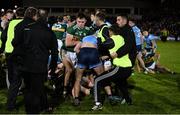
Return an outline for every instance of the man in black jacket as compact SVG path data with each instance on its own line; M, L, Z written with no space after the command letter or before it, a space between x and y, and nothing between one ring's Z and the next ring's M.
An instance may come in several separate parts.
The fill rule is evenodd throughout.
M20 63L19 59L20 59L16 52L17 51L17 47L15 47L15 48L12 53L8 54L6 54L8 62L8 78L10 82L9 91L8 89L7 104L7 110L11 111L17 108L16 105L16 98L20 87L22 82L22 79L20 75L21 74L19 70L19 61ZM22 18L24 15L26 17L19 23L15 26L14 33L14 37L13 42L15 41L23 38L23 29L30 23L35 22L35 18L33 18L37 15L38 11L36 8L33 8L31 7L26 10L25 15L24 14L24 12L22 8L16 11L18 12L15 13L20 14L21 14ZM13 45L15 46L17 45ZM21 13L18 13L19 12Z
M50 63L51 74L53 74L55 70L57 65L58 53L58 49L57 40L55 35L52 31L52 30L47 27L46 18L47 20L47 15L46 11L42 10L39 10L39 17L37 21L37 22L29 24L24 29L24 36L22 40L16 40L19 41L15 44L19 44L15 47L21 47L21 49L19 53L20 54L21 62L20 60L21 64L20 70L22 71L22 76L23 76L26 88L25 95L25 103L26 113L31 114L36 114L40 113L40 111L45 109L48 107L47 102L47 97L44 88L44 84L46 77L47 79L48 59L49 55L51 55L51 65ZM20 44L18 42L23 42Z
M18 24L17 25L15 28L15 36L12 42L12 44L14 48L13 53L12 51L13 56L17 56L22 55L22 51L20 50L22 50L21 45L23 43L24 35L24 28L28 26L30 24L36 22L37 19L38 9L37 9L33 7L28 7L30 8L27 8L25 12L23 21Z
M125 41L125 45L118 50L118 51L113 53L111 56L117 57L119 58L127 54L128 52L132 65L133 68L135 63L137 53L136 48L136 44L135 37L134 33L132 29L128 24L128 17L125 15L119 15L121 16L117 16L117 23L120 28L120 30L119 34L123 37Z
M132 29L128 24L128 17L125 15L119 15L121 16L117 16L117 23L119 27L119 35L120 35L124 38L125 44L115 52L111 54L112 59L113 58L117 58L116 57L120 58L126 55L127 53L129 56L130 61L131 59L132 67L130 68L133 68L135 63L137 53L136 48L136 44L135 37L134 33ZM126 79L125 81L121 81L122 83L120 84L124 84L126 85L122 85L121 88L121 89L126 90L127 86Z

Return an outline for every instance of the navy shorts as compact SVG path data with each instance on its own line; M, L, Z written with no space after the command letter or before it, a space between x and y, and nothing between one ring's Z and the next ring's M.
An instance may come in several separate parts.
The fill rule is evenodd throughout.
M137 45L136 48L137 52L141 52L142 50L142 46L141 45Z
M79 53L77 57L78 59L77 66L81 69L86 69L84 68L91 69L92 69L102 65L102 63L99 57L99 53L97 49L95 48L81 48Z

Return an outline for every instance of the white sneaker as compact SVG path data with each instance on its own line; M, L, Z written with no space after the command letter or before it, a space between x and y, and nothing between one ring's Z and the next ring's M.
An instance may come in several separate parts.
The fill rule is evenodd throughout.
M122 105L126 103L126 100L124 98L121 102Z
M95 111L98 110L102 110L102 108L103 108L101 103L97 105L97 104L94 105L91 110Z

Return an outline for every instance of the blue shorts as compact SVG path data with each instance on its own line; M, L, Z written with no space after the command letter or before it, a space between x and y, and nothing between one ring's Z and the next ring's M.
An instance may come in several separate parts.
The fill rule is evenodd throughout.
M98 50L95 48L81 48L79 53L77 57L78 59L77 63L77 67L79 67L81 69L92 69L102 65L102 63L100 59Z

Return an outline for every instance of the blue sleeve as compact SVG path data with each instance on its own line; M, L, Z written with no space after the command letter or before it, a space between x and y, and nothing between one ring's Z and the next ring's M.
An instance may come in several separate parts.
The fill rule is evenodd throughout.
M149 40L154 40L155 38L155 36L154 35L150 35L149 38Z

